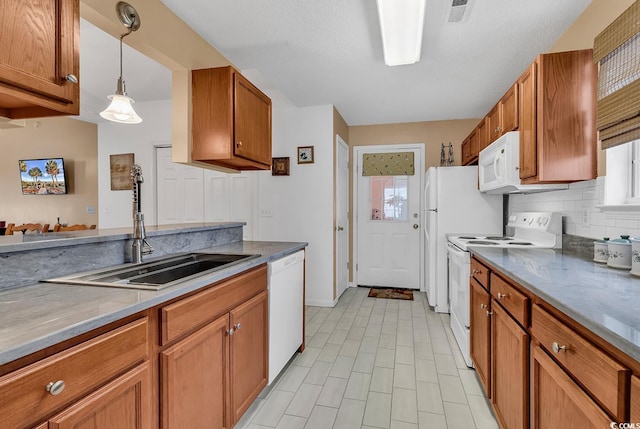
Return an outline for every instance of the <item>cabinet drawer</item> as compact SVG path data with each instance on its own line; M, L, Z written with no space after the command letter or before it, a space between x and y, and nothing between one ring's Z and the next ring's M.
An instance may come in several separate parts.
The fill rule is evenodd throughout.
M86 394L146 358L148 354L148 325L145 317L28 366L0 378L0 413L3 427L18 428L35 422ZM63 380L65 386L63 391L55 396L46 391L47 384Z
M623 421L625 414L625 401L628 396L628 381L630 376L629 371L586 340L577 333L543 309L538 305L534 305L532 313L532 334L549 353L612 415L619 421Z
M162 334L162 341L163 345L199 327L223 314L228 312L236 306L256 295L267 288L267 269L264 265L220 283L209 289L161 308Z
M489 269L484 265L476 259L472 258L471 261L471 276L475 278L485 289L489 290Z
M492 273L491 276L491 296L504 307L522 326L527 327L529 320L529 313L528 309L529 299L500 277Z

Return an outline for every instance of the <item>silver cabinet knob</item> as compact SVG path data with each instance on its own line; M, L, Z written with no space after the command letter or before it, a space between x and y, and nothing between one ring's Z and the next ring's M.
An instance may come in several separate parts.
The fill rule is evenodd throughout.
M486 313L488 317L492 315L494 313L490 311L487 311Z
M232 336L234 334L235 330L233 327L232 328L227 331L226 331L229 336Z
M485 309L489 307L485 304L480 304L480 308L483 309Z
M345 229L343 227L339 226L337 228L338 231L342 231Z
M508 294L506 294L498 293L497 296L498 299L500 299L504 298L508 296Z
M557 342L553 342L552 344L552 348L555 354L556 353L560 353L558 352L563 351L567 350L567 346L563 345L559 345Z
M49 382L46 387L46 391L50 393L51 395L55 396L61 393L62 393L65 388L65 383L63 380L59 380L54 382Z
M238 323L234 325L233 328L235 330L239 330L241 326L241 325L242 324Z
M238 141L236 144L236 148L237 146L238 148L243 146L243 145L242 141Z
M78 83L78 79L75 75L70 73L65 76L64 75L64 80L65 80L73 84L77 84Z

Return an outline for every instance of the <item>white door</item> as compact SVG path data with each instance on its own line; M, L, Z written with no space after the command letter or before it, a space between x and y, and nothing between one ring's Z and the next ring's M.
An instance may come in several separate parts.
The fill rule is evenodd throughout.
M336 152L337 156L336 179L336 216L335 237L336 253L335 251L336 276L337 298L339 298L348 286L349 278L349 201L349 149L347 144L336 134Z
M356 154L357 218L357 284L365 286L379 286L401 288L420 289L420 263L422 255L421 203L422 193L421 189L423 173L424 145L419 145L397 145L360 147L356 148ZM381 176L363 176L361 169L363 156L368 153L390 153L392 152L413 152L415 174L409 175Z
M156 184L157 200L157 225L199 222L204 222L203 199L203 170L200 168L172 162L171 157L172 147L157 147L156 152L157 180Z

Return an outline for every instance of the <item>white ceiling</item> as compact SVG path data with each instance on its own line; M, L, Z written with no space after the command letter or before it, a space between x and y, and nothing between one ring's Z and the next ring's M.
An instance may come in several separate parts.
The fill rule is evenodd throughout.
M591 0L469 0L463 21L449 24L447 19L452 0L427 0L421 60L417 64L393 67L384 65L375 0L280 0L276 2L260 0L160 0L215 47L263 90L277 90L299 107L333 103L349 125L355 125L471 118L483 116L540 52L546 52L588 5ZM114 92L118 71L118 41L83 22L81 29L81 60L82 92L98 99ZM128 49L124 59L124 74L129 95L138 101L170 98L170 72L155 63ZM88 47L95 40L99 45Z

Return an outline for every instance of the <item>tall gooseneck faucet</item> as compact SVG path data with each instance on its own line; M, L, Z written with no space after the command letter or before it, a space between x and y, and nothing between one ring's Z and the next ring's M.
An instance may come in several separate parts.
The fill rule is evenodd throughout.
M147 242L144 224L144 216L141 211L141 185L143 182L142 170L139 164L134 164L131 171L133 196L133 240L132 249L133 263L138 264L142 262L142 254L151 254L155 249Z

